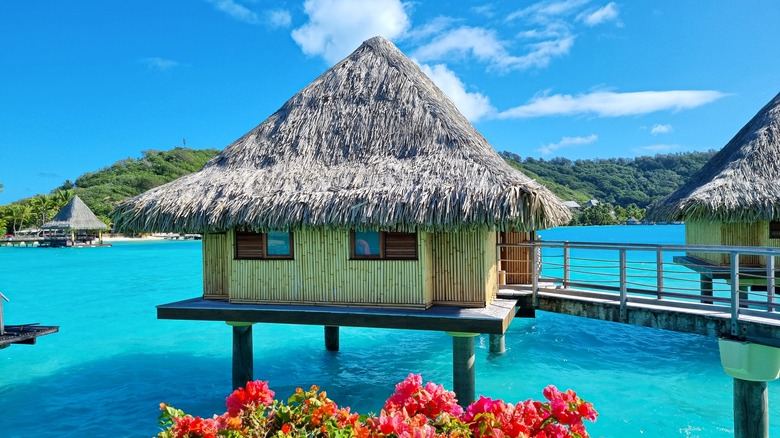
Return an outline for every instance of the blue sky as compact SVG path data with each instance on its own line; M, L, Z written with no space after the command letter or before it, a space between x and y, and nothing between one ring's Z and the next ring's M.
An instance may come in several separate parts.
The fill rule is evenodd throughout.
M526 1L475 1L317 0L272 2L256 0L16 1L0 1L0 183L0 204L49 191L64 181L128 157L138 158L144 149L168 149L185 143L189 148L223 148L271 115L291 96L370 37L380 34L392 40L404 53L416 60L497 150L508 150L524 157L608 158L719 149L765 104L780 91L780 52L777 33L780 1L612 1L590 0Z

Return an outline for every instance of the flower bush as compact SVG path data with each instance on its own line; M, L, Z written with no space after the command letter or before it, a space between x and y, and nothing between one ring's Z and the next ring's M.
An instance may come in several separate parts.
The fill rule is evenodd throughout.
M346 438L392 437L405 438L473 437L584 438L589 436L582 420L596 421L598 415L591 404L578 397L574 391L561 392L552 384L543 390L545 402L529 400L514 405L482 396L464 410L458 404L453 392L445 390L443 386L429 382L423 385L421 375L410 374L406 379L396 385L395 391L386 402L379 415L362 415L351 412L349 407L341 408L314 385L307 392L300 388L285 402L273 399L275 394L264 381L247 382L246 387L235 390L226 400L227 410L224 414L207 419L192 416L161 402L160 426L164 427L158 438L275 437L317 438L321 437Z

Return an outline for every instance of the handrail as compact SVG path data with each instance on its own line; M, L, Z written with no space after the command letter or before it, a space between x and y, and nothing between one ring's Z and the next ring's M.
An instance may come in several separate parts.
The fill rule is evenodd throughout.
M773 319L779 319L780 303L776 298L778 271L775 257L780 257L780 248L769 247L707 245L678 245L559 241L528 241L514 244L498 244L497 254L502 262L528 262L534 306L538 307L540 290L564 294L568 291L599 291L614 295L620 310L620 318L625 321L627 305L642 296L675 305L681 302L694 302L731 315L731 335L738 335L738 322L745 313L765 315ZM506 248L526 248L524 260L506 259L513 251L501 251ZM718 258L706 257L714 260L723 257L727 264L706 261L701 254L724 254ZM745 262L747 256L759 256L758 264ZM614 256L605 256L603 251L614 251ZM587 251L599 251L599 254L588 255Z

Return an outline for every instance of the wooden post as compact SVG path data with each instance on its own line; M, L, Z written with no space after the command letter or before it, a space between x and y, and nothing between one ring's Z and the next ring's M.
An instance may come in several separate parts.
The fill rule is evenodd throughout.
M704 274L700 274L700 290L702 297L706 296L711 297L713 296L713 280L711 276ZM700 303L709 304L713 304L713 301L702 298Z
M331 351L339 351L339 326L324 326L324 334L325 344L326 350Z
M749 298L749 293L750 287L748 286L743 286L739 286L740 307L744 308L748 308L750 306L745 302L750 299Z
M462 333L448 332L453 338L453 389L458 400L459 405L465 408L475 400L475 353L474 338L479 334L471 333Z
M506 348L505 345L505 335L501 334L502 335L496 334L489 334L489 351L492 353L496 353L500 354L505 353Z
M750 381L734 378L733 393L734 417L734 434L735 438L769 438L768 402L767 383L759 381Z
M253 380L253 353L252 330L252 323L228 322L233 328L233 346L232 369L232 383L233 389L244 387L246 383Z

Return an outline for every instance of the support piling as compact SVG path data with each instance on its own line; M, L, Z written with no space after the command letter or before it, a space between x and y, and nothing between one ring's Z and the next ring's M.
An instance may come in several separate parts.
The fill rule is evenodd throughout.
M326 350L331 351L339 351L340 345L339 330L339 326L324 326L324 334L325 346Z

